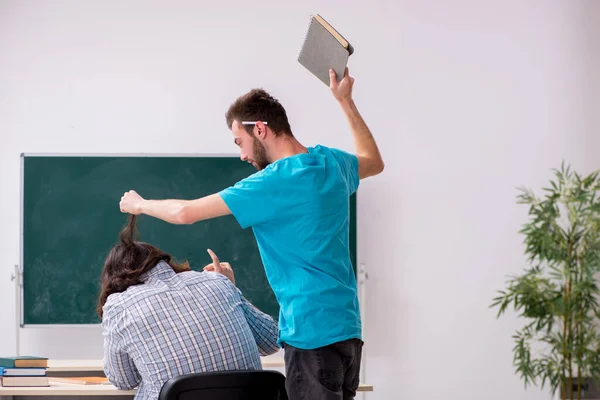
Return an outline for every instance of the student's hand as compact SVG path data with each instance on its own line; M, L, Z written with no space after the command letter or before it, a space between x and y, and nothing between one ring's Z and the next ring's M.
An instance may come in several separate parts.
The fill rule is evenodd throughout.
M348 68L346 66L344 78L338 83L336 77L336 72L331 68L329 72L330 76L330 88L332 93L338 102L342 102L347 101L352 99L352 89L354 81L354 78L350 77Z
M234 273L229 263L225 262L220 262L216 254L212 250L206 249L212 259L212 263L205 266L203 270L209 272L217 272L225 276L235 285Z
M137 215L141 213L141 205L144 200L138 193L133 190L124 193L119 204L121 212L126 213Z

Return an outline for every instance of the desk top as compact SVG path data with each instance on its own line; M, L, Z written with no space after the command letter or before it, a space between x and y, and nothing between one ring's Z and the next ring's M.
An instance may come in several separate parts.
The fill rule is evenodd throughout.
M47 372L103 372L103 362L101 359L83 360L64 360L48 359L48 365ZM273 355L261 357L262 366L265 368L284 367L284 359L280 356Z
M131 396L135 395L136 390L119 390L113 384L90 385L71 384L67 383L50 382L50 387L0 387L0 396Z
M0 396L131 396L135 395L136 390L119 390L114 386L109 384L93 385L86 385L52 382L49 387L0 387ZM373 391L373 386L361 384L358 389L359 392Z
M0 386L0 396L133 396L136 390L119 390L114 386L109 384L95 385L85 385L56 382L51 382L49 387L4 387ZM103 361L98 359L92 360L63 360L49 359L47 372L81 372L80 376L84 376L86 372L103 372ZM285 366L283 357L275 355L261 357L263 368L273 368ZM373 391L373 385L360 384L358 391Z

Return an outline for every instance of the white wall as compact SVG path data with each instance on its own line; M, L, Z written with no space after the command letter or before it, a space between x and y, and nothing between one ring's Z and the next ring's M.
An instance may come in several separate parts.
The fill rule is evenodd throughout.
M589 1L588 12L583 19L582 28L585 36L583 52L586 58L584 73L583 86L583 90L587 97L584 118L587 128L585 130L587 134L585 146L587 152L586 157L590 169L600 169L600 39L600 1Z
M326 88L295 61L310 12L319 12L342 30L357 49L350 62L350 72L356 77L355 100L380 144L387 165L384 175L364 182L359 193L359 260L369 265L365 327L367 380L377 388L368 399L418 398L477 399L545 399L550 396L532 388L526 392L512 368L511 333L521 325L512 315L496 321L494 311L487 308L508 273L516 273L524 265L519 230L527 211L515 204L516 186L541 187L563 158L582 170L598 164L590 145L598 146L598 119L589 103L599 101L597 70L600 48L589 54L599 33L600 17L595 1L382 1L307 1L296 5L273 1L250 2L234 1L208 7L192 1L33 2L0 0L0 252L2 259L0 266L0 355L15 352L14 291L8 277L19 258L19 154L23 152L235 152L222 116L232 99L254 86L261 86L274 93L287 108L294 131L305 144L319 143L353 149L344 118ZM22 330L21 352L64 358L102 356L100 329Z

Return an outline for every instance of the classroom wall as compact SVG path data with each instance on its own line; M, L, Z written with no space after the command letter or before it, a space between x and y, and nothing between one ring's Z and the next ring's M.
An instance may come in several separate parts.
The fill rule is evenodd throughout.
M235 153L222 115L234 97L257 85L269 90L285 104L295 133L304 144L322 143L352 150L352 141L343 116L325 86L295 62L310 12L319 12L342 31L357 49L350 62L356 103L378 141L387 165L383 175L363 182L359 192L359 260L367 265L365 332L365 380L377 388L367 399L418 398L505 399L546 399L550 396L535 389L524 390L512 367L511 334L522 324L511 314L497 321L488 306L508 274L519 272L524 263L518 229L526 220L526 208L516 205L516 186L542 187L563 159L582 171L600 167L597 157L599 118L591 104L600 102L598 73L600 8L594 1L389 1L307 1L297 4L272 1L246 2L238 0L208 6L192 1L35 2L0 0L0 249L0 355L16 351L14 292L9 276L19 259L19 153L26 152L70 153L161 152ZM20 351L58 358L100 358L103 339L99 328L21 329Z
M589 2L589 11L585 18L583 28L586 36L584 53L587 58L586 64L585 79L586 84L583 89L587 96L585 118L587 129L586 147L587 154L586 158L590 164L590 168L596 169L600 168L600 71L600 39L600 24L598 20L600 17L600 1Z

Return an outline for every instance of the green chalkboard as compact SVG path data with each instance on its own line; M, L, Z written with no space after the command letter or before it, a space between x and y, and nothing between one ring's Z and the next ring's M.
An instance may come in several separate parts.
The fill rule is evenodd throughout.
M26 325L85 324L96 324L100 322L95 313L95 308L100 286L99 278L105 257L118 238L118 234L128 217L120 212L118 204L123 193L132 188L144 197L159 199L171 198L192 199L214 193L255 172L253 167L232 156L126 156L22 155L22 246L23 292L22 323ZM148 216L140 216L138 223L140 239L152 244L173 255L177 261L188 260L193 270L200 270L211 261L205 249L212 248L223 261L229 261L235 270L237 284L247 298L260 309L276 318L280 309L266 278L252 229L240 229L233 215L187 225L173 225ZM356 270L356 202L354 194L350 199L351 211L351 258Z

